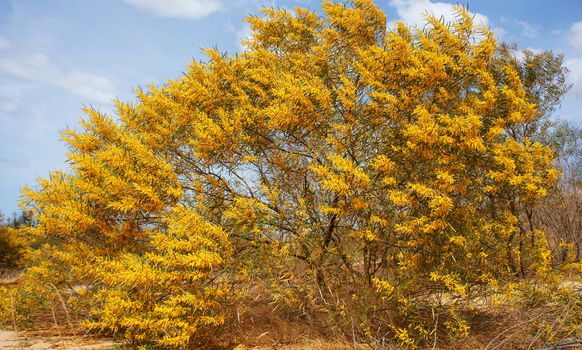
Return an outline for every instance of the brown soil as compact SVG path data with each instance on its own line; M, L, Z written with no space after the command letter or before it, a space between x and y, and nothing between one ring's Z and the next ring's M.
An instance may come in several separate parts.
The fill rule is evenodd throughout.
M20 332L0 330L0 350L49 350L100 350L115 349L118 345L111 340L97 339L88 337L76 336L61 336L48 334L44 334L37 332Z

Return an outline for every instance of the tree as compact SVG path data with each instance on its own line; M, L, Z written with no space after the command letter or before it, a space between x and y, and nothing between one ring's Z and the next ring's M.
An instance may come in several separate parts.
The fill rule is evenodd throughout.
M563 55L547 51L535 54L525 49L521 58L515 58L516 46L503 43L498 48L496 58L505 64L512 65L523 83L527 100L536 105L533 117L508 127L507 134L512 138L522 143L532 140L553 148L555 158L560 158L563 153L560 149L566 144L556 143L556 138L552 136L561 128L552 116L559 106L563 96L572 86L566 82L567 69L563 65ZM514 197L510 206L512 214L518 218L518 232L508 238L519 247L515 255L515 268L521 275L526 275L531 264L526 261L530 259L538 259L537 255L531 258L529 252L536 252L537 238L545 239L538 230L549 228L536 222L541 221L554 220L546 213L542 214L539 207L539 201L524 201ZM554 186L549 186L548 190L553 193ZM554 164L557 168L561 168L559 164ZM540 214L547 217L541 219Z
M580 158L582 154L580 150L580 139L582 135L580 129L571 123L554 119L554 114L559 106L564 95L572 86L566 82L567 69L563 65L563 55L548 51L535 54L526 50L520 60L513 55L517 47L505 44L501 44L498 50L499 59L514 65L520 76L528 95L528 99L536 104L536 114L532 119L511 128L511 133L515 139L532 139L551 147L555 155L555 165L560 171L562 175L556 186L551 188L547 197L540 202L516 204L514 214L520 217L522 223L519 227L521 245L535 245L536 229L543 229L558 263L580 261L580 244L582 223L579 219L581 210L579 185L581 176Z
M582 129L563 120L557 124L546 137L548 144L552 146L557 155L556 163L561 172L562 176L556 186L550 193L535 209L534 223L546 232L553 252L558 263L564 263L579 262L582 257L582 191L581 187L582 181Z
M498 44L489 29L474 24L467 10L456 8L457 20L449 24L429 16L423 29L411 29L400 23L387 32L385 15L369 0L354 0L345 4L323 1L323 17L305 9L287 10L263 9L264 17L248 17L253 33L243 53L232 57L207 49L208 62L193 62L182 78L137 93L139 100L135 105L117 102L117 119L87 108L81 131L67 130L63 136L69 147L69 169L40 181L37 188L24 190L26 207L34 212L38 225L29 232L43 242L42 268L33 269L35 278L43 278L66 291L67 285L84 285L91 310L88 325L121 333L134 342L183 347L208 329L224 322L235 283L263 281L266 295L289 306L311 305L310 313L325 309L336 315L339 324L355 321L368 334L373 323L383 325L397 340L410 346L429 337L433 310L452 333L464 335L469 330L459 313L459 304L490 286L517 278L520 269L547 272L547 249L542 238L524 251L516 237L520 220L514 210L515 203L535 203L557 179L552 150L532 137L516 137L514 129L536 119L537 109L514 64L498 56Z

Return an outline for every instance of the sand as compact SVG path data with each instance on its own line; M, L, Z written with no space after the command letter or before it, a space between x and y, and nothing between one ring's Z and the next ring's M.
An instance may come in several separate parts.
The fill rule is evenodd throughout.
M77 337L71 337L49 336L31 334L24 332L20 332L0 330L0 350L43 350L47 349L56 350L102 350L115 349L117 344L109 340L96 340L91 338Z

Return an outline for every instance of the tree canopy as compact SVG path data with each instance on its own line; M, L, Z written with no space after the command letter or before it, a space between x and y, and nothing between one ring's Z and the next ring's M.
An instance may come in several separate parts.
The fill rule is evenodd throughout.
M184 346L229 318L229 306L243 299L247 286L261 286L270 299L291 309L327 310L337 317L337 324L356 322L365 334L373 324L382 324L401 344L410 346L427 339L434 321L424 322L421 315L437 310L450 333L464 335L470 330L458 311L474 296L509 280L548 273L550 254L541 230L520 231L520 209L544 197L559 177L552 149L526 129L544 113L532 92L530 78L500 46L488 28L474 23L468 11L458 6L451 24L428 15L424 28L410 28L400 22L388 30L385 14L369 0L355 0L345 3L322 1L323 15L304 9L287 10L263 9L263 16L248 17L253 36L244 42L245 51L233 56L206 49L207 62L192 62L183 76L158 87L137 90L137 103L118 102L115 118L88 107L80 130L66 130L63 137L68 146L68 170L55 172L24 192L25 206L34 212L37 225L25 229L42 243L31 278L49 280L56 286L85 286L71 295L86 312L86 326L118 332L133 342L162 346ZM547 73L553 78L564 72Z

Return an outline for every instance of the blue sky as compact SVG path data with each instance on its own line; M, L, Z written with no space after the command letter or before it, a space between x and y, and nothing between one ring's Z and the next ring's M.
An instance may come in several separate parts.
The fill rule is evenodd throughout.
M320 10L319 0L54 0L50 1L28 0L0 0L0 212L7 214L16 211L20 188L25 185L33 185L36 178L47 176L51 170L64 169L66 147L60 140L60 132L66 127L76 127L83 105L90 105L110 113L114 96L126 101L132 100L134 88L151 84L161 84L180 75L191 59L202 59L200 48L215 47L224 52L233 53L241 49L237 41L249 33L242 20L249 14L257 14L259 7L268 6L291 8L298 6ZM500 40L516 43L522 49L564 52L566 65L571 69L570 80L574 85L557 115L582 125L582 1L512 0L470 0L460 2L468 6L477 19L490 26ZM408 23L421 23L425 10L450 19L452 7L457 1L409 0L375 0L386 13L389 21L402 20Z

